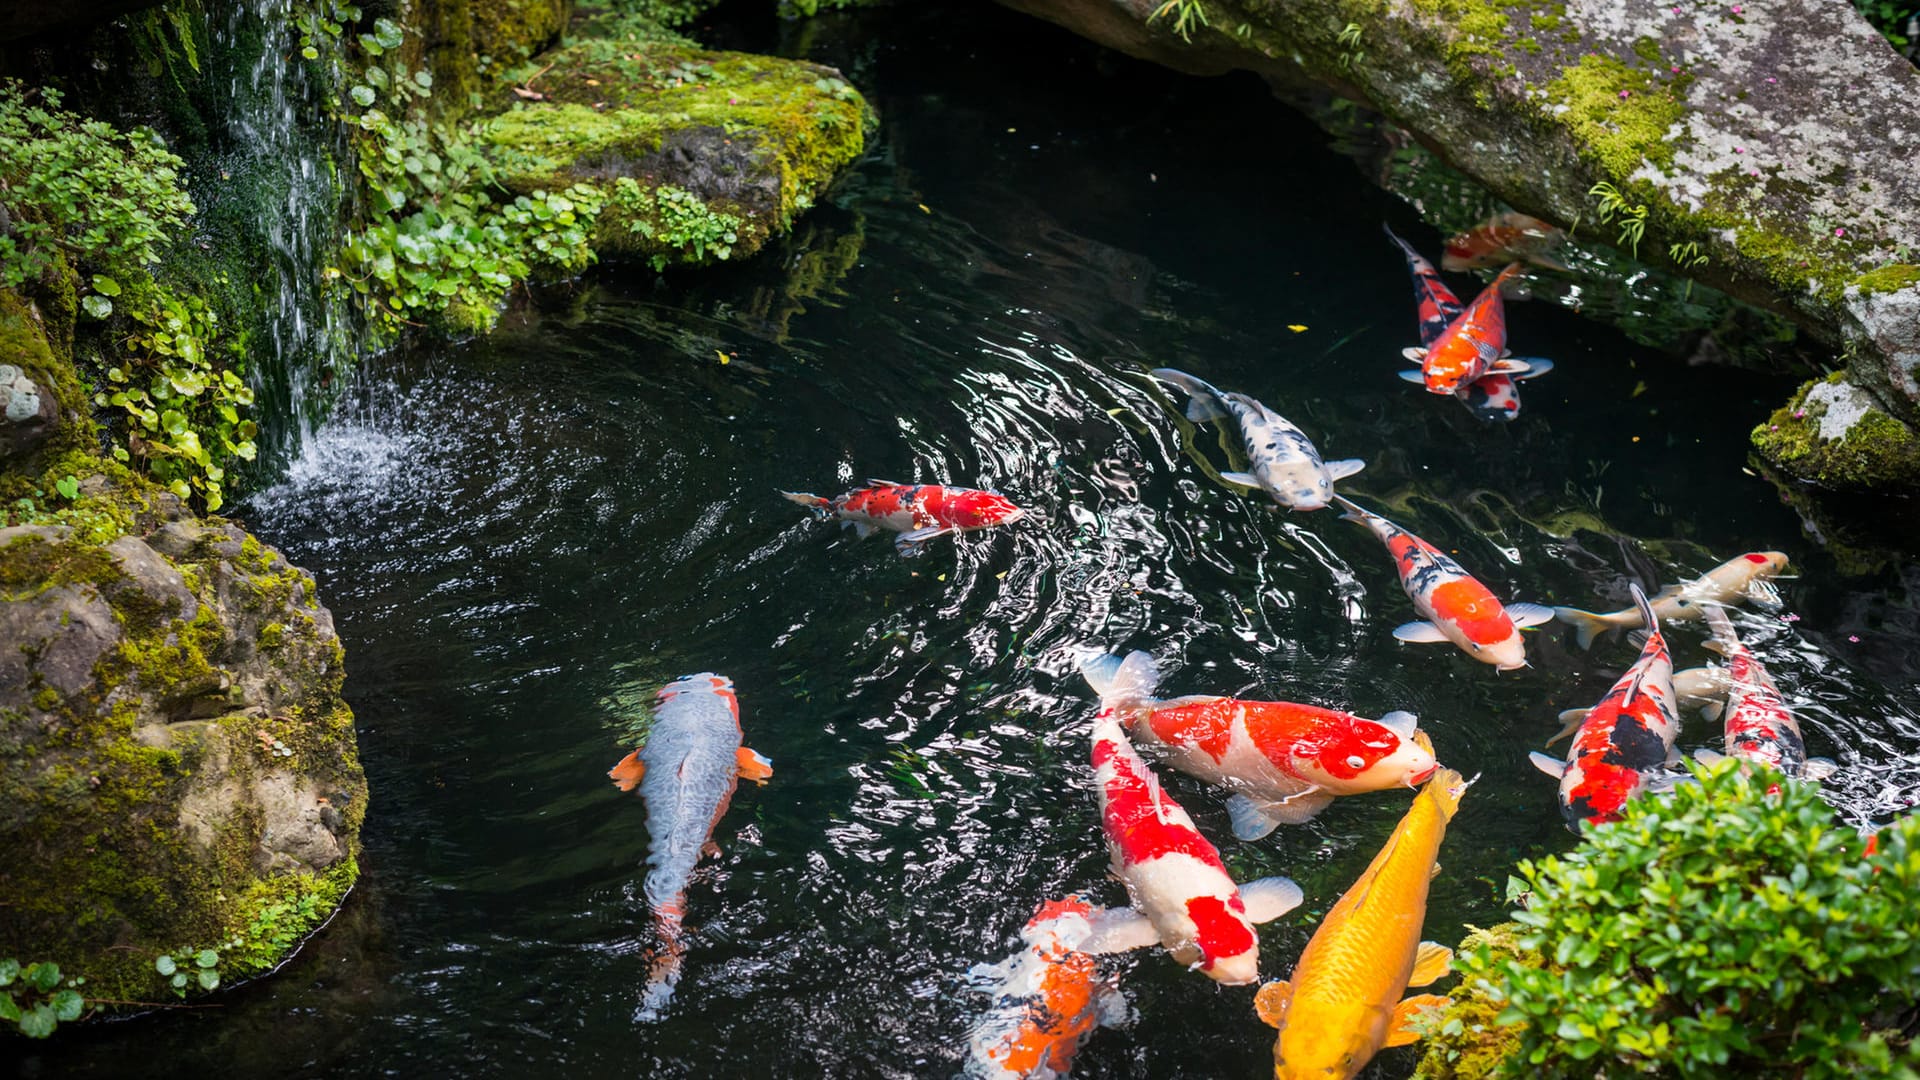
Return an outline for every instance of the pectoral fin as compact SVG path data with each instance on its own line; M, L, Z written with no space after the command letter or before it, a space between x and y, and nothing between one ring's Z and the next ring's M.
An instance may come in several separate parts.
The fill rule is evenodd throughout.
M1528 361L1510 357L1506 357L1491 362L1489 366L1489 372L1517 376L1526 375L1532 371L1532 364Z
M1831 759L1820 757L1814 757L1805 761L1800 770L1801 779L1812 781L1822 781L1829 778L1839 771L1839 765Z
M1535 750L1529 754L1529 759L1535 767L1544 773L1557 780L1563 779L1566 771L1566 763Z
M1241 472L1223 472L1218 475L1222 480L1230 483L1253 488L1261 487L1259 480L1249 473Z
M1529 603L1517 603L1504 606L1514 625L1524 628L1539 625L1553 620L1555 616L1553 608L1542 605Z
M741 747L736 750L737 774L742 778L764 784L773 774L771 760L749 748Z
M622 759L608 773L620 791L632 791L644 777L646 765L639 757L639 750L635 750Z
M949 527L929 527L902 533L895 541L896 551L903 556L913 556L921 554L927 541L954 531Z
M1419 370L1403 370L1396 373L1402 380L1414 384L1424 386L1426 381L1423 371Z
M1587 715L1591 712L1590 707L1563 711L1558 717L1564 725L1544 745L1551 746L1563 739L1569 738L1576 733Z
M1290 983L1284 980L1277 980L1262 985L1256 995L1254 1004L1257 1013L1261 1020L1270 1026L1278 1028L1284 1019L1292 990Z
M1313 787L1281 800L1258 804L1261 812L1283 824L1301 824L1312 819L1332 801L1333 795L1318 787Z
M1392 635L1403 642L1416 643L1443 643L1449 640L1436 624L1425 621L1412 621L1396 627Z
M1249 923L1260 924L1270 921L1298 907L1304 900L1302 891L1293 881L1285 877L1275 876L1257 880L1238 886Z
M1091 932L1079 947L1080 951L1091 954L1103 954L1123 952L1158 944L1160 939L1157 931L1145 916L1131 908L1109 908L1095 912L1089 919Z
M1451 949L1433 942L1421 942L1418 948L1413 969L1406 984L1410 987L1426 986L1450 973L1453 954Z
M1343 459L1323 463L1330 478L1337 481L1356 474L1364 469L1365 463L1363 459Z
M858 538L864 539L874 534L877 530L875 526L865 522L846 521L845 525L853 530Z
M1749 599L1761 610L1770 612L1779 610L1783 604L1778 588L1770 581L1760 578L1755 578L1748 585L1745 591Z
M1249 842L1262 839L1275 830L1281 821L1265 812L1263 805L1243 794L1235 794L1228 799L1227 806L1231 820L1231 829L1236 839Z
M1419 1040L1421 1036L1412 1026L1412 1022L1420 1012L1430 1008L1443 1008L1451 1004L1450 997L1434 994L1424 994L1407 998L1397 1005L1389 1022L1389 1032L1384 1046L1408 1045Z
M1396 710L1380 716L1377 722L1404 738L1412 738L1417 730L1418 719L1415 714L1402 710Z
M1423 347L1407 347L1402 350L1402 355L1404 359L1417 364L1424 364L1429 351Z
M1515 376L1516 379L1531 379L1550 372L1555 366L1554 362L1543 358L1528 357L1523 359L1528 366L1528 370L1524 373Z

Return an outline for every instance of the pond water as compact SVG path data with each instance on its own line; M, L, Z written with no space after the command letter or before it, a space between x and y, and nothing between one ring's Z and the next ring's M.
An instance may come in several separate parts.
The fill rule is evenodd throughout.
M1093 699L1070 665L1076 646L1150 649L1166 663L1168 693L1225 693L1421 715L1443 761L1478 779L1446 839L1426 930L1443 943L1503 918L1502 884L1516 859L1570 847L1549 781L1526 764L1565 708L1591 704L1634 655L1617 637L1583 654L1553 626L1531 638L1532 668L1499 674L1448 647L1399 645L1389 631L1413 616L1380 543L1332 512L1287 515L1214 480L1229 462L1216 428L1192 429L1144 372L1173 365L1262 399L1313 435L1326 456L1367 459L1344 490L1450 552L1506 599L1613 608L1630 578L1662 585L1754 548L1785 549L1802 571L1783 587L1794 622L1748 623L1758 651L1802 712L1811 748L1845 765L1830 789L1850 822L1882 821L1913 802L1920 727L1909 704L1920 633L1907 578L1844 579L1766 482L1745 471L1744 431L1790 391L1790 380L1687 365L1545 303L1508 305L1513 347L1560 365L1527 385L1519 421L1492 427L1394 377L1416 333L1408 274L1381 221L1436 255L1440 239L1250 80L1195 81L1118 58L992 7L883 17L862 39L904 44L789 43L847 68L885 118L872 153L834 197L756 262L705 275L606 270L490 340L369 362L360 387L281 484L255 497L243 517L318 578L347 647L362 756L372 788L361 886L343 914L276 977L219 998L216 1009L103 1025L26 1054L28 1075L444 1075L945 1077L957 1071L978 997L964 973L1005 956L1038 903L1074 890L1115 905L1086 760ZM653 687L701 669L733 677L748 743L774 760L773 782L741 790L689 895L687 974L664 1018L635 1023L650 931L638 884L648 838L643 806L605 780ZM1271 1032L1253 1016L1251 988L1219 988L1154 950L1112 960L1139 1019L1098 1035L1079 1058L1085 1077L1259 1076L1270 1068ZM1284 977L1323 911L1365 866L1410 801L1403 791L1340 800L1314 822L1251 845L1232 841L1219 793L1170 771L1165 783L1216 841L1240 880L1284 872L1305 888L1306 906L1261 931L1264 975ZM836 493L869 476L993 487L1036 512L1011 529L935 541L919 559L813 521L774 489ZM1680 664L1706 663L1696 623L1673 635ZM1383 1053L1368 1076L1405 1077L1415 1049ZM1717 731L1695 718L1683 744L1718 743Z

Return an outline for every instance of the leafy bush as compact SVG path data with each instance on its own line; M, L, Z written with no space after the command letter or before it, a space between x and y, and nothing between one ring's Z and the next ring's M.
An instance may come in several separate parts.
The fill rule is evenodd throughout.
M80 1019L88 1004L77 988L85 983L85 978L70 977L63 980L59 966L51 962L37 962L23 966L13 958L0 959L0 1021L15 1023L27 1037L44 1038L50 1036L61 1022L70 1022Z
M1636 798L1619 821L1587 830L1584 844L1566 856L1522 863L1520 873L1531 893L1529 908L1514 917L1529 928L1517 943L1546 960L1541 967L1508 950L1466 950L1458 963L1469 990L1506 1002L1498 1022L1519 1027L1519 1050L1498 1072L1518 1076L1587 1077L1636 1073L1690 1077L1769 1076L1805 1078L1920 1075L1920 1048L1911 1039L1920 975L1920 816L1906 819L1880 833L1878 853L1866 857L1860 837L1837 822L1814 786L1759 769L1749 776L1729 761L1665 797Z

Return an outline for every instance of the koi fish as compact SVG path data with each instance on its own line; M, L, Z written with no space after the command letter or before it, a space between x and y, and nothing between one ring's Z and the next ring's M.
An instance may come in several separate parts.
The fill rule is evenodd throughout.
M781 491L783 498L806 507L822 520L836 517L863 539L881 528L901 533L895 542L900 555L917 555L928 541L943 535L1010 524L1023 518L1026 512L998 493L961 487L899 483L869 478L867 486L830 499L811 494Z
M728 806L741 776L763 784L773 773L769 759L743 746L737 699L730 679L709 672L683 677L658 691L647 740L608 771L619 791L638 791L646 806L650 841L644 892L655 921L659 943L637 1019L652 1019L667 1003L678 980L685 947L682 930L686 892L694 867L703 855L719 853L710 835Z
M1445 284L1429 262L1387 226L1386 233L1404 252L1414 283L1422 347L1431 347L1465 308ZM1529 370L1519 375L1491 373L1458 388L1453 394L1476 418L1490 422L1508 422L1518 417L1520 407L1517 380L1536 377L1552 370L1552 361L1540 358L1524 358L1518 362L1528 365ZM1405 380L1425 385L1423 373L1409 371L1400 373Z
M1665 587L1651 599L1653 612L1668 623L1701 619L1704 607L1734 603L1742 596L1764 610L1776 610L1781 605L1778 590L1769 580L1788 568L1788 556L1778 551L1751 552L1730 560L1692 582ZM1633 629L1646 625L1635 606L1602 615L1569 607L1553 608L1553 616L1575 628L1577 643L1585 650L1597 636L1614 629Z
M1069 1075L1072 1059L1097 1027L1123 1023L1129 1008L1113 981L1100 976L1094 956L1082 950L1102 910L1075 895L1042 905L1020 933L1025 948L1000 964L977 966L969 975L993 994L992 1006L973 1026L969 1041L969 1058L962 1075L973 1080L1052 1080Z
M1634 584L1632 594L1650 632L1638 659L1581 721L1564 763L1537 751L1528 755L1536 768L1560 781L1559 802L1568 826L1577 832L1582 823L1601 823L1615 819L1628 799L1642 791L1665 786L1668 780L1660 771L1679 760L1672 749L1678 726L1670 655L1656 616L1644 593Z
M1506 347L1506 329L1501 288L1509 277L1520 269L1518 263L1506 267L1430 344L1403 350L1404 357L1421 365L1421 371L1400 373L1409 382L1420 382L1430 393L1453 394L1489 374L1520 375L1532 370L1527 362L1512 358Z
M1315 446L1299 428L1247 394L1222 392L1195 376L1170 368L1153 370L1153 376L1184 390L1191 396L1185 415L1195 423L1230 418L1237 424L1250 462L1251 472L1224 472L1219 475L1224 481L1266 491L1275 502L1292 510L1309 511L1325 507L1333 494L1333 482L1351 476L1365 467L1360 458L1324 462Z
M1389 521L1367 511L1343 497L1334 497L1344 511L1341 518L1362 524L1380 538L1396 561L1403 588L1424 620L1403 624L1392 632L1401 641L1413 643L1451 642L1475 659L1507 671L1527 666L1521 629L1550 621L1554 611L1542 605L1523 603L1505 605L1486 588L1438 549Z
M1569 268L1549 254L1565 239L1564 232L1537 218L1509 210L1494 216L1475 228L1452 236L1446 242L1442 265L1447 271L1460 272L1500 265L1519 259L1547 269L1566 272Z
M1825 758L1808 759L1799 724L1760 661L1740 640L1732 622L1721 607L1704 608L1704 616L1715 638L1710 645L1725 656L1730 687L1724 724L1726 755L1771 767L1791 777L1818 780L1831 775L1838 767ZM1704 750L1695 755L1711 762L1721 755Z
M1136 741L1179 770L1235 792L1227 802L1235 837L1247 841L1262 839L1282 823L1295 824L1311 819L1336 797L1418 785L1437 769L1430 743L1410 712L1392 712L1374 721L1336 710L1307 705L1200 695L1162 701L1151 697L1160 677L1151 655L1135 650L1124 659L1110 655L1083 659L1080 669L1106 708L1117 715Z
M1177 960L1226 985L1250 984L1258 978L1258 941L1252 926L1282 915L1303 901L1299 888L1289 878L1269 877L1237 887L1215 848L1198 830L1183 808L1166 792L1127 738L1113 709L1103 709L1094 721L1092 757L1104 831L1115 874L1126 885L1133 909L1109 909L1096 921L1095 933L1082 947L1093 953L1115 952L1159 943Z
M1437 852L1467 784L1454 770L1441 770L1428 782L1364 873L1330 910L1300 956L1290 980L1266 983L1257 993L1254 1006L1261 1019L1278 1030L1274 1050L1276 1080L1344 1080L1355 1076L1384 1047L1410 1044L1419 1038L1410 1023L1421 1010L1450 1004L1445 995L1423 994L1402 998L1407 989L1426 986L1450 972L1452 949L1420 939L1431 878L1438 873Z
M1708 721L1719 719L1726 706L1731 680L1727 669L1716 667L1698 667L1673 672L1671 679L1677 710L1696 709ZM1564 711L1558 715L1564 726L1545 743L1549 747L1574 734L1592 709L1579 708Z

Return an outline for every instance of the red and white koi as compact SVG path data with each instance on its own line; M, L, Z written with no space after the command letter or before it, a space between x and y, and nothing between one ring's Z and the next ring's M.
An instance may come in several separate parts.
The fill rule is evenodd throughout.
M1429 344L1404 350L1404 357L1421 365L1421 371L1401 373L1407 381L1420 383L1431 393L1453 394L1489 374L1521 375L1532 371L1528 362L1512 358L1506 346L1506 328L1501 287L1520 267L1517 263L1506 268Z
M682 929L688 883L701 856L719 852L710 835L730 803L740 777L763 783L772 775L770 760L742 745L738 702L730 679L709 672L685 676L658 691L646 742L615 765L608 774L622 792L637 789L646 806L650 841L644 892L655 921L658 941L638 1019L652 1019L667 1003L678 980L685 947Z
M1387 234L1404 252L1413 278L1422 347L1430 348L1465 308L1426 259L1388 227L1384 227ZM1527 364L1528 370L1519 374L1491 373L1459 387L1453 394L1476 418L1491 422L1506 422L1517 418L1520 408L1517 381L1545 374L1553 368L1553 362L1540 358L1525 358L1517 362ZM1425 385L1424 373L1408 371L1399 374L1408 381Z
M1710 646L1720 651L1727 661L1728 703L1724 719L1725 755L1766 765L1794 778L1823 779L1837 769L1832 761L1821 758L1808 759L1800 726L1759 659L1742 643L1729 616L1719 607L1706 607L1703 612L1715 638ZM1709 761L1720 757L1709 750L1695 755Z
M1178 961L1226 985L1248 984L1258 979L1258 941L1252 926L1283 914L1301 903L1302 893L1291 880L1276 876L1237 886L1214 847L1198 830L1183 808L1163 790L1147 764L1133 748L1113 710L1103 708L1094 721L1092 755L1104 831L1115 875L1125 883L1134 910L1109 910L1096 921L1095 934L1082 945L1086 952L1113 952L1159 943Z
M1076 896L1044 904L1021 931L1023 949L999 964L978 966L969 973L973 982L992 995L992 1004L971 1028L968 1059L962 1075L970 1080L1055 1080L1069 1075L1073 1057L1098 1027L1122 1024L1130 1010L1112 978L1102 976L1094 956L1082 950L1103 910Z
M1529 755L1535 767L1559 780L1559 802L1568 826L1577 832L1582 824L1607 822L1618 816L1627 801L1641 791L1666 785L1672 776L1664 771L1679 761L1673 747L1678 728L1677 707L1671 680L1671 658L1656 615L1636 584L1631 591L1650 631L1637 662L1612 686L1607 695L1582 718L1564 763L1537 751Z
M1497 266L1518 259L1549 269L1565 272L1568 268L1549 254L1566 238L1564 232L1537 218L1511 210L1493 216L1479 226L1448 238L1441 264L1446 270L1458 272Z
M1751 552L1731 559L1691 582L1665 587L1650 600L1654 613L1666 623L1701 619L1706 608L1734 603L1743 597L1764 610L1777 610L1781 603L1779 593L1770 580L1788 568L1788 555L1777 551ZM1574 627L1578 644L1588 649L1596 637L1613 629L1633 629L1644 625L1635 606L1611 613L1599 614L1568 607L1553 608L1554 617Z
M781 491L782 497L812 510L820 519L837 518L863 539L882 529L900 533L895 546L902 556L918 554L927 542L939 536L1010 524L1023 518L1026 512L998 493L976 489L928 484L905 484L869 478L867 486L830 499L811 494Z
M1327 462L1301 429L1260 402L1242 393L1225 393L1194 376L1172 368L1153 370L1154 377L1185 390L1191 397L1185 415L1195 423L1230 418L1238 427L1250 464L1250 472L1223 472L1218 475L1228 482L1265 491L1280 505L1293 510L1308 511L1324 508L1333 495L1333 483L1363 470L1365 462L1357 458Z
M1520 630L1552 620L1553 609L1530 603L1503 604L1494 594L1431 544L1340 496L1335 499L1344 510L1342 517L1365 526L1383 542L1395 560L1403 588L1424 620L1406 623L1394 629L1394 637L1409 643L1450 642L1475 659L1505 671L1528 666Z
M1257 841L1280 825L1309 821L1336 797L1405 787L1410 789L1427 780L1437 768L1431 745L1410 712L1392 712L1375 721L1337 710L1286 702L1251 701L1204 694L1160 701L1152 696L1160 677L1151 655L1137 650L1124 658L1108 655L1083 659L1080 669L1103 703L1128 728L1135 743L1179 770L1235 792L1227 802L1236 838Z

